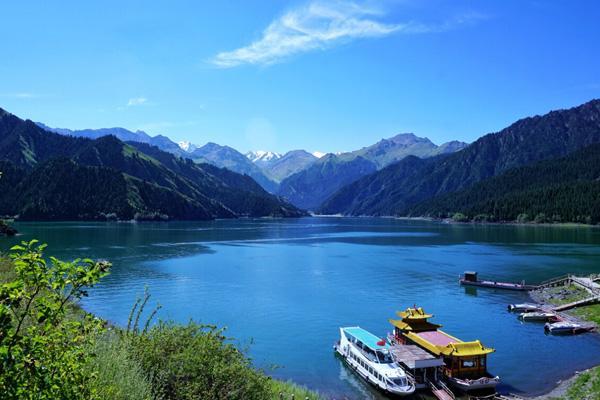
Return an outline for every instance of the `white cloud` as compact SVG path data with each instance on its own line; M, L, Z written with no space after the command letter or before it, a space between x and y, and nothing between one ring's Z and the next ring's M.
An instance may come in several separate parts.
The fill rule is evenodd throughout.
M312 50L325 48L341 41L361 38L385 36L397 31L410 29L410 25L389 24L378 21L372 18L382 15L379 11L350 2L336 2L329 4L318 2L312 2L306 6L290 11L274 21L264 30L261 38L247 46L231 51L218 53L211 61L216 66L225 68L237 66L243 64L272 64L292 55Z
M466 23L483 18L480 14L471 13L437 24L425 24L412 21L400 23L387 23L379 20L386 15L383 11L354 2L341 0L326 3L321 0L315 0L305 6L292 10L275 20L265 29L259 39L244 47L219 53L208 62L220 68L230 68L245 64L268 65L279 62L293 55L313 50L326 48L355 39L381 37L393 34L416 34L445 31Z
M15 93L6 93L0 94L1 97L11 98L20 99L32 99L41 97L41 95L33 93L27 92L17 92Z
M128 101L127 106L129 107L134 106L138 106L146 104L148 104L148 99L144 97L136 97L134 98L130 98Z

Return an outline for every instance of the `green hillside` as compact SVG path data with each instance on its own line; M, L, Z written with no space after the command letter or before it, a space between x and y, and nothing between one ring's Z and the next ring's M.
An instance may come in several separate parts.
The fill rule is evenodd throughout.
M522 119L503 130L497 133L485 135L464 149L453 154L439 156L422 161L408 157L379 171L342 188L323 203L319 211L329 214L339 213L350 215L407 215L410 209L421 202L440 195L465 189L485 179L502 174L510 169L527 165L538 161L561 157L592 144L600 142L600 100L594 100L580 106L566 110L553 111L545 115Z
M0 109L0 167L5 176L0 183L0 215L17 215L22 219L103 219L107 218L128 219L204 219L246 216L302 216L303 212L281 199L266 192L250 177L207 165L196 165L190 160L182 159L147 144L137 143L125 143L113 136L106 136L93 140L60 135L46 131L30 121L24 121Z
M447 217L459 212L471 219L476 217L504 221L513 221L518 219L523 222L537 219L538 222L557 222L568 221L575 222L596 223L600 221L600 145L596 144L561 158L543 161L524 167L512 169L496 177L485 180L461 191L439 196L410 208L409 215L418 216Z

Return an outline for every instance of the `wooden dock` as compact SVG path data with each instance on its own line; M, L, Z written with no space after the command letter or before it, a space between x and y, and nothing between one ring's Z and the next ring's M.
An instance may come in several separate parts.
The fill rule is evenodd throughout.
M558 306L552 308L552 311L559 312L564 311L578 307L595 304L600 303L600 295L594 295L587 298L576 301Z
M600 303L600 285L595 281L599 278L594 278L594 276L586 277L580 277L570 274L552 279L541 283L536 289L541 289L560 286L574 285L583 289L589 293L588 297L562 305L551 307L548 311L560 312L583 306Z

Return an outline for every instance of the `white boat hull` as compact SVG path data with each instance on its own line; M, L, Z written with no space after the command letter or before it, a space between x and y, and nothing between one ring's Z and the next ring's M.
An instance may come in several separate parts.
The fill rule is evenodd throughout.
M334 349L345 362L351 368L368 383L374 386L383 392L397 396L407 396L413 394L416 388L414 382L408 377L403 369L395 363L383 364L373 364L351 343L347 339L342 332L340 341L334 345ZM394 383L392 377L403 379L403 384ZM380 368L384 368L385 372Z
M496 377L484 377L474 380L454 378L449 377L447 378L450 384L455 387L462 391L466 392L474 390L489 389L493 389L500 383L500 379L497 375Z

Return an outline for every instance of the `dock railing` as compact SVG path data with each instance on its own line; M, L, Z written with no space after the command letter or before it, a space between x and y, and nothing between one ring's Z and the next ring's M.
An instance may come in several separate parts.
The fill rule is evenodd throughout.
M425 380L435 397L442 398L448 398L454 400L456 399L455 394L440 380L433 381L425 377ZM444 396L438 396L439 392L444 392Z
M567 282L571 280L571 274L567 274L556 277L555 277L548 280L541 282L538 286L537 284L537 288L541 288L553 286L563 282L568 281Z

